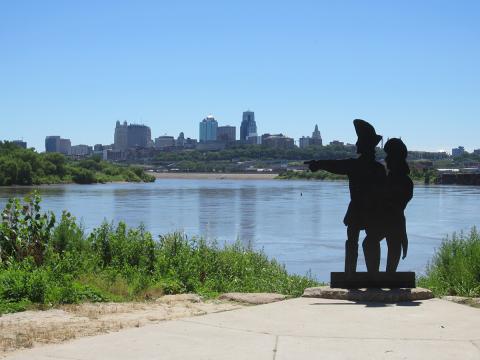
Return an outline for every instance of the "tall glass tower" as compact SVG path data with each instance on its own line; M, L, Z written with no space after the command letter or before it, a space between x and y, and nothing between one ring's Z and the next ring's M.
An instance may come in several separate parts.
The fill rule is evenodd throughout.
M209 115L199 123L199 138L200 142L215 141L217 140L217 133L218 123L212 115Z
M255 116L253 111L245 111L244 113L243 111L242 121L240 129L240 140L242 141L246 141L248 136L253 135L257 136L257 128L255 120Z

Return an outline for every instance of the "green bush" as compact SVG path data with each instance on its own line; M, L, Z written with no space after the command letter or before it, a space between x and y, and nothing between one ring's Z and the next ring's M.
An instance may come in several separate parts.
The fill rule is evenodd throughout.
M305 287L318 285L310 276L305 277L288 274L284 267L262 253L244 247L239 243L222 247L198 238L188 238L182 233L168 234L155 241L150 233L142 226L130 229L123 221L115 225L105 222L88 234L77 224L76 219L67 212L63 213L60 222L56 222L53 214L40 212L40 197L36 193L25 198L23 204L17 199L11 199L2 213L2 222L0 226L0 312L20 311L36 304L50 305L88 301L122 301L136 299L147 299L164 294L194 292L208 296L214 296L220 293L233 291L252 292L277 292L295 296L301 295Z
M39 154L33 149L23 149L12 143L0 141L0 186L42 184L67 183L75 182L81 184L90 184L99 182L103 183L113 181L119 181L150 182L155 181L154 177L144 172L143 168L137 167L122 166L103 161L98 157L94 156L90 158L78 161L69 159L63 155L58 153L45 153Z
M437 296L446 295L452 295L474 297L480 296L480 235L474 227L468 235L462 233L453 235L445 240L437 251L432 261L427 268L426 276L419 278L419 285L431 289Z

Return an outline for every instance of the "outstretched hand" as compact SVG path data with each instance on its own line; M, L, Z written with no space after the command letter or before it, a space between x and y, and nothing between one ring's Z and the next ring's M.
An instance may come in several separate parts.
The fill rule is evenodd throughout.
M314 160L309 160L311 161L305 161L304 164L307 165L308 165L309 169L313 172L318 171L320 168L318 161Z

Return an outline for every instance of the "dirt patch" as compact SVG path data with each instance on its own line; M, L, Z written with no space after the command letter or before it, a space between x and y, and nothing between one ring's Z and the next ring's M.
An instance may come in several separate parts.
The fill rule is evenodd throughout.
M23 348L30 348L39 344L58 343L76 338L110 332L118 331L125 328L138 327L162 321L237 309L243 307L239 304L218 300L202 301L196 295L189 297L170 297L164 301L160 297L157 301L147 302L109 303L88 303L76 305L66 305L58 308L45 311L28 311L5 315L0 318L0 352L4 353L10 351Z

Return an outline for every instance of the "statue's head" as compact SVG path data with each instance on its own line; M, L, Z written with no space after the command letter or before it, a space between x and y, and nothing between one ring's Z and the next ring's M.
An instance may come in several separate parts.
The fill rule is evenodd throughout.
M401 139L397 138L391 138L385 143L384 148L386 155L385 161L388 169L393 172L399 174L406 174L410 173L410 169L406 160L408 155L408 151L406 146Z
M357 148L357 153L362 154L370 154L375 152L375 148L382 139L382 135L377 135L373 126L367 122L363 120L359 119L355 119L353 123L357 134L358 139L356 144Z

